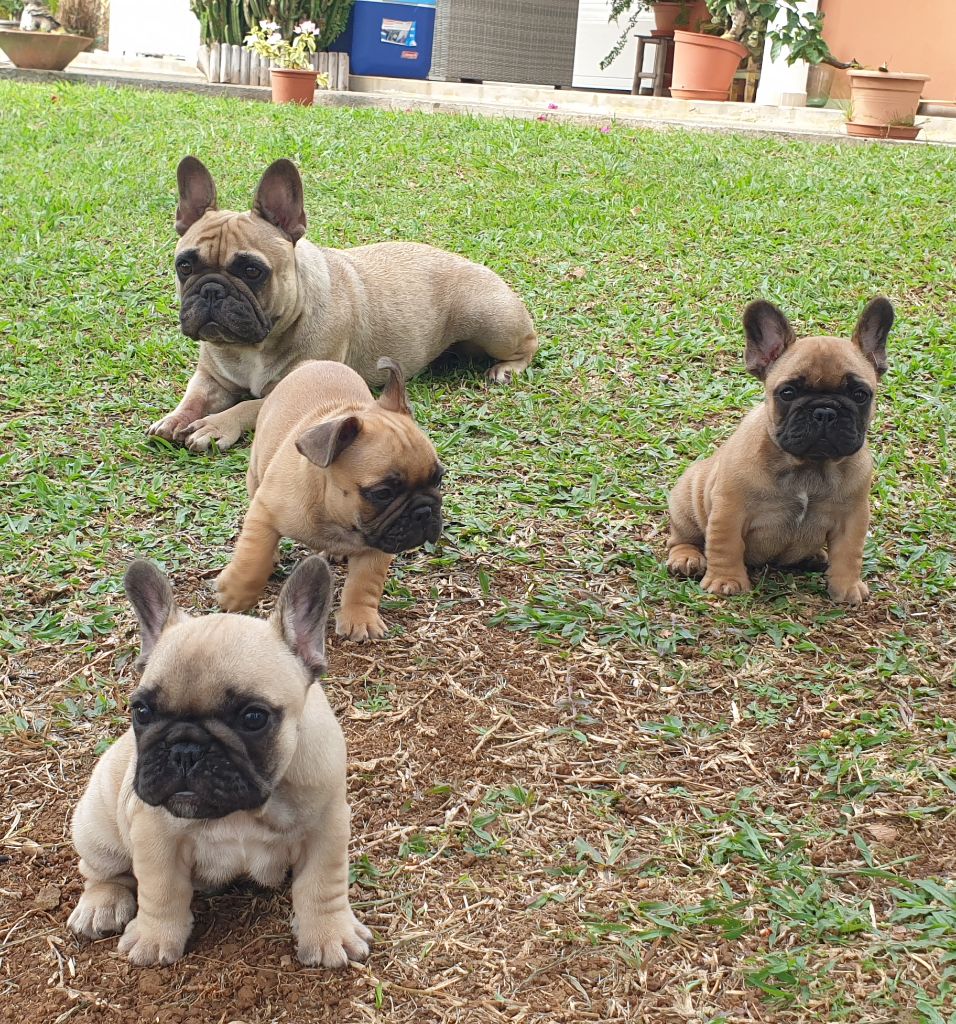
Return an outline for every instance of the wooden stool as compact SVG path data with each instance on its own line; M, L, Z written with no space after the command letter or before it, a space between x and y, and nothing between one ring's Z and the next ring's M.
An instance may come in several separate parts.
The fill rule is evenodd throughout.
M652 83L652 95L657 96L665 96L665 80L673 63L674 36L636 35L638 42L634 77L631 94L636 95L640 94L642 84L645 79ZM656 48L653 70L649 72L643 71L644 53L646 44L654 44Z

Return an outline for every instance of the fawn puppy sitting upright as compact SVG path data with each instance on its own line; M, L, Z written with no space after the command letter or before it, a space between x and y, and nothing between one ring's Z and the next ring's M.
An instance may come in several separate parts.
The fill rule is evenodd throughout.
M346 749L343 735L318 680L325 670L325 634L331 598L331 573L322 558L304 559L284 586L269 621L234 615L191 616L177 607L168 581L153 563L138 560L129 567L123 583L141 624L140 682L130 698L132 725L101 757L73 817L73 836L86 886L68 922L74 933L95 938L122 931L119 948L135 965L168 964L182 957L194 923L190 905L195 887L217 887L243 875L267 886L280 886L291 867L293 926L299 960L306 965L338 967L367 958L372 933L356 919L349 905L349 809L346 799Z
M768 301L753 302L744 313L747 369L766 384L766 399L746 416L731 438L713 455L690 465L671 493L668 568L679 575L703 576L702 587L713 594L734 595L751 589L747 568L770 564L827 571L829 594L834 601L856 605L868 598L868 588L861 578L864 542L868 526L872 460L865 443L878 383L887 367L886 340L894 319L893 306L880 296L867 305L850 340L833 337L797 337L785 315Z
M377 403L359 374L340 363L324 361L305 362L277 385L263 404L252 447L247 482L251 502L231 562L216 581L219 604L229 612L253 607L261 595L274 566L279 538L285 536L334 557L348 557L348 572L336 618L338 634L357 640L380 638L387 631L378 609L393 555L437 539L442 529L440 485L444 470L431 443L415 422L407 399L403 374L397 363L384 357L377 366L389 376Z

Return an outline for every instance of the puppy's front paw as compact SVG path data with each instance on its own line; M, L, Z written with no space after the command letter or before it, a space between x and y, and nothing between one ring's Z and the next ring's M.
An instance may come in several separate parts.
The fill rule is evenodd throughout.
M240 612L251 609L258 601L263 589L251 585L232 570L230 565L218 577L215 584L215 593L218 604L225 612Z
M230 415L213 414L206 417L192 421L181 432L182 439L187 448L194 452L207 452L214 441L221 452L233 446L239 438L241 431L236 428Z
M704 574L707 563L704 553L699 549L689 544L680 544L669 550L667 562L668 570L673 574L688 577L699 577Z
M728 573L714 574L708 572L704 577L701 583L702 588L710 593L723 596L730 596L747 593L751 588L750 580L746 574L738 575Z
M182 922L143 922L138 915L128 923L118 945L119 952L126 953L131 962L140 966L172 964L182 956L192 927L192 919Z
M116 883L104 882L90 885L83 893L76 907L68 919L68 926L75 934L94 939L120 932L136 914L136 900L131 890L126 886Z
M387 627L377 610L359 606L341 607L336 614L336 634L355 641L361 642L369 639L379 639L385 636Z
M831 580L828 585L828 591L831 598L834 602L854 606L859 605L869 598L869 587L862 581L855 581L848 584L837 584Z
M372 935L369 929L359 922L352 911L350 909L316 919L307 925L297 921L293 921L293 931L297 938L297 957L304 965L337 968L345 967L349 961L364 962L368 957Z
M174 411L149 426L147 430L147 435L161 438L171 442L179 440L182 432L193 418L192 412L180 413Z

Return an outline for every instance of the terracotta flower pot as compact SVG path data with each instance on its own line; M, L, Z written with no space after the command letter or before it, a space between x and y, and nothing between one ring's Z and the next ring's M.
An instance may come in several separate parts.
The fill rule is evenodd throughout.
M748 50L738 42L704 34L677 30L675 34L675 47L671 95L678 98L726 101L729 96L731 83L742 59L747 56Z
M271 77L272 97L274 103L295 103L301 105L312 105L317 82L317 73L313 70L280 69L271 68Z
M93 38L66 33L50 33L35 31L28 32L17 29L0 30L0 47L16 67L41 70L63 70L82 51L93 42Z
M910 127L917 112L921 94L925 84L929 79L929 75L859 70L849 70L852 122L857 125Z
M686 5L679 2L658 2L653 5L653 10L655 21L655 35L666 36L673 35L679 18Z
M922 129L922 125L863 125L850 121L845 124L847 135L858 137L906 140L915 140Z

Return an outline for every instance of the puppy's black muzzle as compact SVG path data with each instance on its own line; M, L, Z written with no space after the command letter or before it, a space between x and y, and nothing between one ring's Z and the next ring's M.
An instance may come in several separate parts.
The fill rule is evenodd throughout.
M425 492L413 495L397 509L389 511L374 524L370 524L365 533L366 542L372 547L393 554L412 549L425 543L437 541L442 531L441 494Z
M797 457L822 460L848 457L859 451L865 443L867 426L866 411L856 404L839 397L804 402L790 411L778 429L777 439L781 449Z
M263 311L253 292L242 283L218 272L187 278L183 286L180 313L181 330L190 338L214 343L257 344L265 340L273 325L273 320Z
M197 722L180 721L171 723L161 736L143 736L138 740L137 761L134 788L140 799L152 806L164 806L173 816L192 819L216 819L240 810L251 810L262 806L270 795L271 788L248 763L240 763L234 754Z

